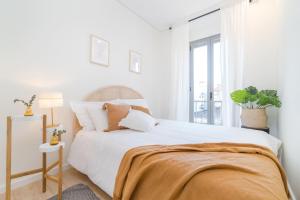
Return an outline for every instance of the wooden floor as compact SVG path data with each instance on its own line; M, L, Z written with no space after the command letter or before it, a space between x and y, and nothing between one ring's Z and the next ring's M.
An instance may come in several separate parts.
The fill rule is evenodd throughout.
M38 182L35 182L20 188L18 188L12 191L12 200L45 200L57 194L57 188L56 184L50 181L47 182L47 191L46 193L42 193L42 186L41 181L36 181ZM76 184L81 183L88 185L95 193L101 200L111 200L111 198L98 187L91 182L88 178L88 177L80 173L73 169L69 169L65 171L64 170L63 183L63 190L67 188ZM0 200L4 200L5 199L5 195L4 194L0 194Z

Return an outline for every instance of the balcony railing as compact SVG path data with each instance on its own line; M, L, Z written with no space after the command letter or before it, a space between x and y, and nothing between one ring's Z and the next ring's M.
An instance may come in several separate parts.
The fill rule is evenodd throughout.
M208 101L200 101L196 100L192 103L194 104L193 109L194 107L193 114L193 119L194 123L208 124ZM217 125L221 125L222 123L222 101L214 101L213 112L214 124Z

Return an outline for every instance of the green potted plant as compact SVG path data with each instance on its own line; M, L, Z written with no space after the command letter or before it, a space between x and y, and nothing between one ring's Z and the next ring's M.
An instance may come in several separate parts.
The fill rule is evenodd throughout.
M50 141L50 145L57 145L59 142L60 138L62 134L66 133L66 130L65 130L60 127L57 127L59 128L53 130L52 135Z
M264 90L258 91L256 87L251 86L241 90L237 90L231 93L231 97L234 103L242 107L242 112L241 117L242 125L246 127L257 128L267 128L267 119L266 108L274 106L274 107L279 108L281 107L281 102L277 94L277 90Z
M24 116L33 116L32 106L35 99L36 99L36 95L33 95L29 101L27 102L21 99L14 99L14 103L20 102L24 104L26 106L26 110L25 111Z

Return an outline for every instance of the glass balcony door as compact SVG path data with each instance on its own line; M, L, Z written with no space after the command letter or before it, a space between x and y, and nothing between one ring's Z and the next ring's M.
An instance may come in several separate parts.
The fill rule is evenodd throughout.
M221 79L220 46L220 35L215 36L193 42L191 44L191 56L190 63L191 61L190 88L190 121L196 123L207 124L211 124L222 125L222 105L221 88L222 84Z

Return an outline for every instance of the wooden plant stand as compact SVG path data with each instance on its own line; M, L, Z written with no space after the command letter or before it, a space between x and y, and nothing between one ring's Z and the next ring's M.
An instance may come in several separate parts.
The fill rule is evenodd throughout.
M12 163L12 138L13 122L16 121L29 121L42 120L42 143L46 143L47 137L47 129L46 125L47 121L47 116L45 115L36 115L34 116L27 117L21 116L8 116L7 119L7 126L6 157L6 193L5 198L6 200L10 200L11 198L11 181L18 178L43 172L45 167L46 167L46 162L47 160L46 153L43 153L42 158L42 162L43 168L34 169L26 171L13 174L12 173L11 169ZM43 177L43 191L46 186L46 178Z
M63 153L64 143L60 142L57 146L47 146L47 115L36 115L31 117L17 116L11 116L7 117L7 126L6 149L6 185L5 200L11 200L11 181L14 179L39 173L43 173L42 182L43 182L42 191L46 193L47 179L54 181L58 183L58 199L61 200L62 196L62 171ZM40 150L43 154L42 161L42 168L34 169L14 174L13 175L11 171L12 159L12 142L13 122L18 121L35 121L38 120L42 120L42 143L44 143L40 146ZM59 152L59 160L47 168L47 153L57 151ZM58 175L57 177L46 174L57 165L58 167Z
M43 153L47 153L58 152L58 161L52 164L48 167L45 165L43 165L43 171L42 169L43 175L43 192L46 192L46 179L50 180L56 183L57 183L58 189L58 193L57 198L58 200L62 200L62 174L63 154L63 149L65 145L63 142L59 142L59 144L55 145L51 145L48 143L41 144L39 150ZM56 166L58 166L58 171L57 176L49 175L48 172Z

